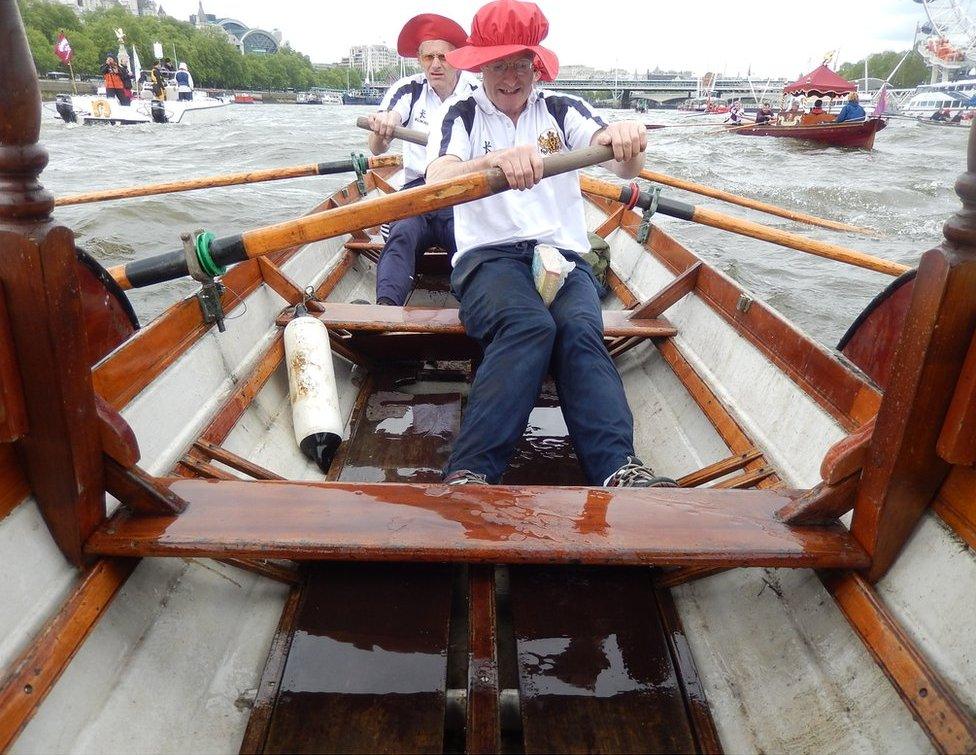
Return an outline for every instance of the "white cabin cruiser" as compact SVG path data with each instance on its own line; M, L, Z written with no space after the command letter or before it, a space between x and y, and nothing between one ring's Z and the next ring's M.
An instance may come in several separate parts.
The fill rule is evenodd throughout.
M58 116L68 123L81 122L87 124L103 123L112 124L165 123L186 123L197 125L214 122L227 117L227 102L221 99L213 98L203 91L193 91L191 100L178 100L175 86L167 86L167 100L151 99L151 91L144 90L141 97L133 97L129 105L123 105L114 97L106 96L102 87L96 95L59 95L55 103Z

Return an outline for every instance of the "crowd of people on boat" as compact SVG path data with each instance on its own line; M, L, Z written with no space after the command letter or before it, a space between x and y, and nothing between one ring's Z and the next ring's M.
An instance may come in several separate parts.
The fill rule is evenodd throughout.
M974 116L974 111L970 110L959 110L954 114L952 114L950 108L943 108L934 112L929 118L930 121L956 124L960 124L964 122L968 122L972 120Z
M509 463L547 375L552 375L575 450L590 484L609 486L674 486L674 481L658 476L635 456L632 415L618 373L604 343L599 281L584 257L590 250L578 174L574 171L542 180L544 156L596 145L611 147L613 158L602 165L623 178L635 178L644 165L647 136L643 123L631 119L606 123L584 99L537 88L536 83L554 81L560 66L556 54L540 44L548 32L548 20L536 4L514 0L494 0L476 12L470 33L442 15L424 14L407 21L397 42L400 55L418 58L424 73L402 79L390 88L378 112L370 117L369 147L377 155L389 149L396 126L428 131L427 149L403 146L404 188L450 180L482 169L502 170L512 191L392 223L378 266L376 295L378 304L402 305L411 291L417 259L431 246L440 246L452 257L451 290L460 303L459 315L467 333L485 349L462 418L462 424L445 471L445 481L453 485L498 483ZM533 268L542 254L556 254L565 263L565 280L548 304L534 283ZM472 76L481 71L482 84Z
M806 113L797 97L793 99L788 109L784 108L777 112L768 100L762 100L754 116L748 116L740 100L733 101L725 122L734 126L751 124L788 127L814 125L821 123L838 123L864 121L867 116L857 92L851 92L842 108L835 118L823 108L824 102L822 98L817 98Z
M133 98L133 88L135 84L151 93L151 99L167 100L167 86L175 86L178 101L189 101L193 99L194 82L185 62L180 62L177 68L173 67L172 60L168 57L157 59L151 69L142 71L136 82L125 60L119 60L114 53L107 53L100 70L103 77L106 97L115 98L122 105L129 105ZM136 92L136 96L142 96L140 92Z

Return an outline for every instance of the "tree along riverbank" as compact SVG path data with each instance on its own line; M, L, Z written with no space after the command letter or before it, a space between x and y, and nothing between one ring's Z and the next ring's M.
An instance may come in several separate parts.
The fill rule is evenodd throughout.
M120 28L124 31L128 49L136 48L143 68L148 69L153 63L153 43L161 42L165 54L175 60L187 63L197 86L231 90L283 90L289 87L301 91L316 87L331 89L357 88L363 85L362 75L358 70L342 68L316 69L307 56L284 45L276 53L266 55L242 54L217 26L201 29L169 17L151 17L135 16L119 7L76 14L68 5L40 0L18 0L35 66L41 76L50 71L68 72L68 68L54 55L54 45L60 33L64 33L73 49L72 65L76 77L97 76L107 53L116 54L118 47L115 30Z

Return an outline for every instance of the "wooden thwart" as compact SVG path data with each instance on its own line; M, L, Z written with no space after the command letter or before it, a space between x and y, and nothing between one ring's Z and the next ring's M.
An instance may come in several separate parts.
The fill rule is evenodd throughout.
M325 303L320 314L315 315L330 328L359 332L431 333L453 335L463 335L465 331L459 319L457 309L448 308L395 307L389 306ZM650 338L675 336L678 331L665 320L652 318L631 320L629 311L603 311L604 333L610 337L643 337ZM278 324L285 324L290 318L287 314L278 318Z
M180 516L136 516L120 511L88 541L87 552L110 555L287 558L302 560L388 560L529 563L648 564L664 565L866 567L868 560L843 527L789 527L774 515L792 498L784 492L693 489L608 489L495 486L467 486L463 491L438 484L384 484L206 481L168 478L164 485L190 505Z

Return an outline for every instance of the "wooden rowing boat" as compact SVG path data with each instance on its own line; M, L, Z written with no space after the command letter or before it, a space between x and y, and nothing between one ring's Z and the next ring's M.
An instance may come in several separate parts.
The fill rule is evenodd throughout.
M964 122L953 122L949 120L941 121L933 120L929 117L916 117L915 121L924 126L967 129L970 127L972 119L968 119Z
M838 147L872 149L876 133L886 127L887 121L882 118L869 118L863 121L839 123L820 123L813 125L784 126L761 124L735 129L736 133L749 136L763 136L793 138Z
M976 607L976 399L976 225L976 134L970 139L970 169L957 185L965 210L946 224L947 243L923 254L919 268L884 290L846 336L842 355L817 344L749 292L621 203L588 194L587 223L612 248L606 332L635 414L637 449L657 470L681 480L677 491L584 488L553 389L545 387L503 486L446 489L438 475L457 427L477 348L462 332L445 282L447 259L428 253L408 308L348 304L373 292L378 244L374 227L286 249L237 265L225 275L226 332L219 333L192 296L135 332L120 314L124 293L88 294L106 277L76 265L70 233L44 217L53 202L39 191L37 82L12 1L0 8L2 95L12 108L0 126L0 272L4 294L0 299L0 565L0 748L13 751L469 752L974 751L976 672L970 640ZM309 286L316 294L309 308L331 328L346 439L326 476L301 453L293 439L281 330ZM370 171L314 209L349 208L391 191L391 166Z

